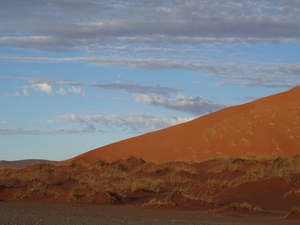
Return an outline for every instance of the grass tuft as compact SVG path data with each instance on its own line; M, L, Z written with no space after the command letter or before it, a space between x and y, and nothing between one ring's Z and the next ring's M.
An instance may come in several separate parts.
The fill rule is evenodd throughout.
M230 209L231 208L235 210L240 209L247 210L253 212L263 212L265 211L258 206L258 205L253 207L250 203L246 202L242 203L233 202L235 203L231 203L230 205Z
M291 218L292 216L296 214L300 214L300 207L298 206L294 207L293 206L292 210L285 215L284 218L287 219Z

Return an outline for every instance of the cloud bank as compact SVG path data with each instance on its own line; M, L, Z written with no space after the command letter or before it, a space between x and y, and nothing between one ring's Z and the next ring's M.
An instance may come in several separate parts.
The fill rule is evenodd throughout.
M161 106L165 108L183 112L183 113L187 113L198 116L212 112L228 106L224 104L219 102L206 101L203 98L199 96L194 98L186 96L181 93L180 93L173 99L171 98L167 99L157 96L150 96L145 94L141 94L135 95L134 99L136 103L141 103L154 106Z
M263 42L276 44L288 41L292 42L299 41L300 35L300 5L298 1L290 1L268 0L264 1L254 0L237 1L231 0L224 0L214 1L208 0L198 1L194 0L180 1L139 1L135 0L123 1L110 0L98 2L81 0L77 1L49 0L47 4L33 0L27 0L26 2L12 1L6 1L2 2L0 11L2 19L0 23L0 32L7 35L0 36L0 45L20 48L54 50L85 48L89 49L118 44L124 45L136 43L142 45L155 46L159 43L163 44L192 44L245 43L254 44ZM21 31L25 35L18 35Z
M91 65L107 67L119 67L148 70L179 70L195 72L208 77L214 77L222 79L217 85L235 85L252 87L257 86L271 88L271 87L290 88L300 84L300 67L299 63L275 63L252 61L242 61L236 60L233 62L228 62L212 60L187 60L159 59L150 58L146 59L141 58L101 57L84 57L62 58L35 57L17 56L8 56L0 55L0 60L16 61L23 62L52 62L87 63ZM125 91L133 93L140 93L145 94L150 93L168 96L182 90L168 87L153 87L134 84L117 83L111 84L95 84L87 84L91 87L119 91ZM67 80L49 80L42 78L26 78L30 82L42 82L36 85L40 86L43 82L49 85L56 85L61 84L77 86L84 83ZM42 88L40 87L35 89L38 90Z
M50 127L47 129L35 128L0 128L0 135L7 135L26 134L30 135L37 134L69 134L92 133L100 132L101 133L109 133L118 131L125 132L123 131L138 133L143 133L147 132L161 129L178 124L190 121L195 117L184 118L174 117L169 119L165 118L159 118L152 115L148 113L143 113L133 112L128 115L123 116L118 114L106 115L97 114L87 115L65 114L56 116L56 118L52 120L48 120L47 122ZM58 126L65 123L75 124L75 128L65 129L57 129L50 128L53 126ZM3 120L1 124L5 125L9 125L13 123Z
M97 2L88 0L69 1L61 0L49 0L46 4L35 0L19 1L2 1L0 11L0 47L14 50L14 55L0 53L0 60L41 63L84 63L93 66L150 70L182 70L195 72L201 75L217 77L223 79L218 85L234 85L290 88L300 83L299 79L300 67L298 62L288 63L269 62L265 60L262 64L258 61L238 58L221 60L216 60L219 54L209 51L217 46L237 46L241 44L245 46L299 44L300 40L300 2L295 0L288 1L272 0L246 0L242 1L228 0L145 1L131 0L126 1L110 0ZM130 87L125 84L114 85L100 84L90 84L95 88L116 89L123 90ZM159 91L164 92L165 90L160 89L144 91L137 86L130 86L131 90L136 93L147 94ZM77 87L77 82L55 80L55 84L64 83ZM50 96L51 91L36 87ZM168 90L163 95L168 96L174 90ZM71 53L62 58L60 52ZM41 84L43 81L35 80L33 84ZM48 80L47 85L55 85ZM16 49L22 49L18 55Z

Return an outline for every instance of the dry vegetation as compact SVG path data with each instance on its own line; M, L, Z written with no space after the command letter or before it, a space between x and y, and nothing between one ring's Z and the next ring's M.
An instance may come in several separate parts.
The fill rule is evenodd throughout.
M263 209L261 209L258 205L253 207L251 204L246 202L242 203L238 203L234 202L236 203L231 203L230 206L232 208L235 210L241 209L243 210L247 210L251 212L264 212Z
M282 199L296 198L300 199L300 155L285 159L279 157L265 158L260 157L242 158L221 158L212 160L204 167L202 163L168 162L154 164L132 156L128 159L110 163L100 161L89 164L81 163L61 164L57 165L47 164L35 164L23 169L5 168L0 169L0 200L9 200L16 201L28 199L48 201L78 203L121 203L136 204L146 208L176 207L200 209L213 209L225 207L232 210L242 209L252 213L265 212L257 205L250 202L238 203L232 196L232 201L222 202L222 194L248 182L266 181L276 179L283 181L288 189L282 195ZM287 218L294 214L299 213L299 207L295 207L287 216Z
M284 218L289 219L294 218L292 217L300 218L300 207L293 207L293 209L289 212L288 212Z

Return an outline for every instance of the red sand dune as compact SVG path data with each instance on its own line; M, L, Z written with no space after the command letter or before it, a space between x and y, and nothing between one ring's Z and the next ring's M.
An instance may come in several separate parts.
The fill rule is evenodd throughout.
M202 161L221 156L229 156L238 157L248 155L268 155L273 154L286 157L299 153L300 139L300 85L288 91L267 97L245 104L226 108L210 114L203 116L192 121L118 142L87 152L68 160L69 162L78 161L89 162L102 159L109 162L121 159L126 159L131 155L142 158L147 161L151 161L155 162L179 160L184 161Z

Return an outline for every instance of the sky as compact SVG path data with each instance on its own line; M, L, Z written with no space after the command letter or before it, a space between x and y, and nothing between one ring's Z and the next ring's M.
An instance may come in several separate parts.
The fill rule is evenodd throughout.
M279 0L184 0L133 0L129 1L107 0L0 0L0 160L41 159L64 160L98 147L188 121L223 108L244 103L290 89L300 84L300 0L283 1Z

